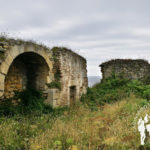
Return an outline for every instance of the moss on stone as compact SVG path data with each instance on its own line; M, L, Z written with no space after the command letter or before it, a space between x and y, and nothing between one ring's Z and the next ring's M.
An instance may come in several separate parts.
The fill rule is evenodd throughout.
M1 53L0 51L0 62L5 59L5 57L4 53Z
M54 47L52 50L52 58L54 63L53 70L54 72L54 76L55 80L60 81L61 75L60 67L60 63L59 59L60 53L59 54L60 50L59 47Z
M55 80L53 81L52 82L47 84L48 88L52 89L50 88L56 88L61 89L61 83L58 81Z

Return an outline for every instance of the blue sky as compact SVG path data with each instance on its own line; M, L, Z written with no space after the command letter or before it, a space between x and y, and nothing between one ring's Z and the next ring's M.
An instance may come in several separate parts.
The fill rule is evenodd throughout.
M1 3L0 8L0 32L5 33L12 37L17 37L27 39L25 40L31 39L47 45L50 47L57 46L65 46L70 48L74 51L85 57L87 59L88 69L88 76L100 76L100 71L99 64L110 59L119 58L141 58L149 60L150 58L150 8L150 0L35 0L37 1L31 0L0 0Z

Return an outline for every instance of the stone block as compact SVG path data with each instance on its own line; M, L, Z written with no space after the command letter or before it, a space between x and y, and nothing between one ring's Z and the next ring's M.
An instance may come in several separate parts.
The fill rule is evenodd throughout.
M8 65L12 65L11 64L13 61L13 57L8 53L5 59L5 61Z
M0 91L0 97L2 97L4 93L3 91Z
M4 75L0 73L0 82L4 82L5 78L5 75Z
M0 73L5 74L6 75L8 71L9 67L9 65L5 62L3 62L0 67Z
M71 85L76 85L76 81L75 80L71 80Z
M18 46L13 46L8 52L12 57L14 60L20 53Z
M0 82L0 91L4 91L4 82Z
M0 91L4 91L4 86L5 76L1 74L0 75Z
M57 89L48 89L47 92L47 100L46 98L45 103L52 105L54 107L58 106L57 105L57 101L59 101L60 95L60 91Z

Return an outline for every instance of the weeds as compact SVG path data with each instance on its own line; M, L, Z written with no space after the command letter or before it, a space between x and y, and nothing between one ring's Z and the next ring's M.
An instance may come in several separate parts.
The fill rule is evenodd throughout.
M56 80L52 81L52 82L47 84L48 88L59 88L57 89L61 90L61 85L60 81L57 81Z
M130 96L129 98L121 100L111 104L104 104L103 109L94 110L92 111L86 105L80 104L71 108L60 112L64 115L58 115L54 116L50 113L46 114L35 115L34 113L29 114L24 116L19 114L12 117L0 116L0 134L1 132L0 141L0 149L9 150L9 149L14 150L18 149L33 150L43 149L46 150L54 149L59 150L67 150L74 145L80 150L94 150L102 148L105 150L113 149L117 150L126 149L137 149L140 145L140 136L136 128L134 128L133 123L134 120L138 111L143 105L140 101L146 101L134 96ZM147 112L149 115L150 113L149 107L143 113ZM147 102L145 105L149 104Z
M35 115L47 114L49 113L53 115L54 116L62 115L65 110L70 109L66 107L54 109L51 106L44 103L44 100L42 92L34 89L27 89L21 92L16 92L14 97L9 99L4 99L4 100L0 102L0 114L6 116L23 115L30 115L31 113Z
M126 79L121 76L111 75L113 76L109 78L101 83L99 83L93 87L92 88L88 88L87 93L87 94L82 96L81 101L87 104L93 109L97 106L103 105L106 103L112 103L119 100L129 97L131 94L135 94L138 98L139 97L149 100L150 98L150 85L148 85L136 80L132 80Z
M0 149L5 150L40 150L38 149L47 150L68 150L72 147L76 147L80 150L94 150L98 149L109 150L113 149L117 150L140 149L140 135L137 129L137 122L139 118L145 115L145 113L150 114L149 105L149 85L146 85L138 81L131 81L114 76L106 81L93 87L88 89L87 95L81 98L83 103L79 103L70 108L53 109L49 106L44 104L42 93L38 91L31 89L26 90L20 93L16 93L14 99L17 101L9 100L0 105L0 145ZM149 144L147 142L146 144L144 148L149 148Z

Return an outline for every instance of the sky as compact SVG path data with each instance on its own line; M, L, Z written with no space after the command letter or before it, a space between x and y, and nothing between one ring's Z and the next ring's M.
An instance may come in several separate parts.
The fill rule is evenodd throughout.
M46 45L50 47L57 46L64 46L69 48L78 53L87 59L88 76L101 76L99 65L100 64L111 59L124 58L129 58L138 59L140 58L150 60L150 0L0 0L0 31L1 35L6 34L11 37L17 38L21 38L27 40L33 40Z

